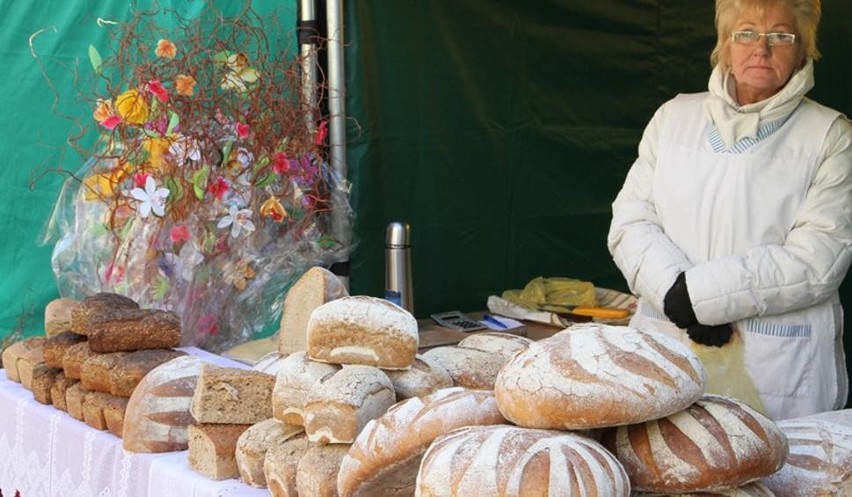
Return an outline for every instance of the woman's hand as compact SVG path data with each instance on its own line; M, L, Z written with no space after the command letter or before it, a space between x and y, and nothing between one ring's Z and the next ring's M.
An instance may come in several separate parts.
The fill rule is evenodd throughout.
M687 334L693 342L705 345L717 347L721 347L729 342L733 332L733 327L730 323L719 325L714 325L710 326L697 323L686 328Z

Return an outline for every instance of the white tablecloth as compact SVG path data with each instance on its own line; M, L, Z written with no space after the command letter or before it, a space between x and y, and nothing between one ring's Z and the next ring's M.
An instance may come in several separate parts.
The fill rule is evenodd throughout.
M269 496L268 490L252 488L235 479L220 481L211 480L188 468L186 451L159 454L135 454L124 451L120 439L107 432L96 430L51 406L40 404L33 399L31 392L6 378L5 370L0 370L0 489L4 497L13 497L18 489L23 497L263 497ZM184 350L222 365L240 367L245 366L197 349L188 348Z

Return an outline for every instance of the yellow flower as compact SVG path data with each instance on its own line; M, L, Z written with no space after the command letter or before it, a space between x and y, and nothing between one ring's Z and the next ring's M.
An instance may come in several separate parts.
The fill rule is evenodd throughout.
M260 207L260 214L265 217L269 217L277 222L283 221L287 216L287 212L277 198L271 195Z
M101 198L110 197L114 196L116 188L129 175L131 168L128 164L124 163L122 165L106 172L101 173L86 177L83 182L85 188L84 193L84 198L89 201Z
M186 75L178 75L175 80L175 86L176 90L179 95L188 96L194 96L194 87L196 84L196 80L192 76Z
M176 47L174 43L167 39L160 39L155 50L155 56L162 58L167 58L171 59L175 57L176 53Z
M138 125L146 122L149 114L149 108L147 103L135 88L124 92L116 97L115 102L115 107L118 114L125 122Z
M170 146L170 140L163 138L146 138L142 143L143 149L149 153L149 162L151 167L159 171L162 171L165 164L164 156Z

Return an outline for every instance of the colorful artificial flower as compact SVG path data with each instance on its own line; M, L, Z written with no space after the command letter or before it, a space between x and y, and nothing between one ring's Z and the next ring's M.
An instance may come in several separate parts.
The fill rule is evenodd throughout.
M248 124L238 122L235 126L235 130L238 138L243 139L248 138L250 132L250 128Z
M255 225L251 220L252 210L247 208L240 209L232 203L229 207L229 213L218 222L217 228L222 229L231 226L230 237L237 238L242 230L247 233L251 233L255 231Z
M147 180L150 175L144 172L138 172L133 175L133 182L135 187L144 188Z
M135 88L124 92L116 97L115 102L115 108L119 116L126 122L131 124L140 125L147 121L149 114L149 107L143 96Z
M130 195L139 202L137 209L139 216L146 219L153 210L154 216L163 217L165 213L165 202L170 192L167 188L161 187L158 188L154 179L152 176L147 176L144 189L138 187L131 190Z
M190 235L189 228L184 224L179 224L172 226L172 227L169 233L170 240L174 243L180 243L188 241L190 239Z
M275 196L271 196L260 206L260 213L262 216L271 218L274 222L281 222L287 217L287 213L283 206Z
M167 103L169 99L169 95L167 90L163 87L162 83L158 80L150 80L145 86L148 92L155 96L160 102Z
M245 290L249 279L253 278L256 274L255 270L251 268L247 262L243 260L235 262L228 261L222 268L222 279L226 284L230 284L239 290Z
M225 179L220 176L218 176L215 180L209 183L207 187L207 192L212 194L216 200L221 200L224 194L228 191L230 187L228 183Z
M168 150L175 160L178 165L183 165L189 160L196 161L200 161L202 156L200 146L197 139L183 135L179 135L169 140Z
M174 43L167 39L160 39L155 50L155 55L160 58L166 58L173 59L176 55L176 47Z
M118 187L130 173L130 167L127 163L112 169L108 171L86 177L83 182L85 188L84 193L84 198L88 201L103 198L113 197Z
M279 175L287 172L290 170L290 166L288 158L284 151L273 154L273 158L272 167L274 172Z
M175 88L178 94L184 96L194 96L194 88L197 82L192 76L186 75L181 75L176 76L175 83Z
M315 136L315 145L322 145L327 137L328 131L328 121L323 120L320 124Z
M256 70L248 65L248 59L246 55L242 53L229 54L225 61L226 71L221 86L224 89L232 89L242 93L248 91L248 85L257 81L260 75Z

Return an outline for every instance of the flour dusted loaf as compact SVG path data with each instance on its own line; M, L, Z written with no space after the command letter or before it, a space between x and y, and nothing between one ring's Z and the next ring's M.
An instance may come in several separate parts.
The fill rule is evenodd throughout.
M238 477L239 473L235 459L236 445L239 438L251 425L231 424L193 424L188 427L189 446L187 456L190 468L213 480L221 480Z
M44 361L48 366L56 368L62 368L64 355L70 346L81 342L86 341L86 337L70 331L65 331L46 339L43 346L44 350Z
M7 378L12 381L20 383L21 381L18 369L18 361L23 355L33 350L40 349L43 351L43 346L46 339L43 337L32 337L13 343L3 350L2 357L2 364L5 370Z
M256 371L207 364L202 367L193 396L190 411L194 419L200 423L241 424L251 425L272 417L272 406L271 397L275 380L274 376Z
M278 368L272 394L272 403L273 417L282 422L291 424L304 425L304 414L305 402L309 392L322 380L332 375L341 369L341 365L323 363L309 359L306 352L302 351L291 354L282 360Z
M354 441L360 432L369 421L383 415L395 401L395 394L391 381L383 371L375 367L360 365L346 365L339 371L317 383L307 396L305 402L305 428L309 441L322 444L348 444Z
M296 436L304 433L303 427L296 425L290 425L279 422L273 417L250 426L239 438L236 446L235 457L238 470L243 482L253 487L266 488L267 486L263 468L265 457L270 447L280 445Z
M156 453L176 451L187 449L188 443L187 427L194 422L190 412L190 406L201 369L207 361L195 356L183 356L158 366L145 375L129 398L124 421L123 434L123 448L129 452Z
M256 363L251 366L253 370L273 375L276 375L282 364L287 357L277 352L273 351L266 354L259 358Z
M502 424L506 422L497 407L493 392L488 390L471 390L459 387L443 388L425 397L414 397L393 405L384 415L368 423L355 440L341 464L338 480L338 492L341 497L357 496L366 497L380 495L388 497L413 495L415 488L415 481L422 457L431 443L438 437L465 426Z
M852 427L828 421L804 419L790 419L778 421L778 426L786 435L789 445L789 454L783 467L777 472L765 478L764 482L779 497L820 496L852 496Z
M510 333L498 332L480 332L466 337L458 343L458 347L470 348L501 355L507 360L512 357L515 353L526 348L533 340L528 338Z
M106 292L102 292L84 298L78 305L72 307L70 314L70 328L73 332L84 335L88 335L91 329L92 323L101 321L109 318L111 312L125 308L138 309L138 303L127 297L114 293Z
M602 436L602 443L621 461L630 477L636 491L681 493L718 491L743 485L769 475L780 469L788 453L788 444L784 434L775 423L745 404L733 398L707 394L686 409L663 418L637 424L606 429Z
M271 446L268 450L264 459L263 468L264 475L269 492L272 497L298 497L296 485L296 475L299 462L309 446L306 435L300 434L278 445Z
M759 481L756 481L743 486L730 489L710 492L686 493L679 493L675 494L669 493L633 493L634 497L776 497L776 494L771 491L766 485Z
M525 428L507 425L474 426L457 429L435 440L424 455L417 478L416 496L423 497L480 496L501 497L532 495L547 495L551 497L589 495L620 497L630 497L631 486L627 475L619 462L598 443L591 439L573 433Z
M174 312L154 309L121 308L101 315L91 321L87 333L92 351L102 353L125 351L133 351L143 349L163 349L176 347L180 345L181 333L180 317Z
M367 296L351 296L338 299L319 306L312 312L308 325L307 337L309 358L318 361L341 364L359 364L379 367L385 369L407 369L413 362L419 345L418 322L408 311L386 300Z
M307 336L308 322L313 311L321 305L348 295L348 291L338 277L328 270L318 265L307 270L288 291L284 301L279 333L278 338L278 351L282 356L301 351L307 351Z
M435 362L446 370L452 378L455 385L475 389L493 389L498 373L507 360L504 356L496 353L456 346L443 346L433 348L422 354L423 358Z
M405 370L385 370L394 387L397 402L410 398L428 395L440 389L454 386L453 378L446 369L437 362L421 355L417 355L410 368Z
M296 487L298 496L323 497L337 497L337 477L341 461L348 449L348 445L338 444L334 445L309 445L298 464L296 472Z
M497 403L506 418L518 425L534 428L557 429L587 429L642 422L666 416L684 409L697 400L704 391L706 375L700 360L687 346L661 333L643 332L627 327L588 323L565 329L548 338L534 342L511 358L498 375L495 385Z
M51 338L59 334L67 331L71 331L71 312L79 303L79 301L71 298L59 298L51 301L46 305L44 313L44 318L46 337Z

